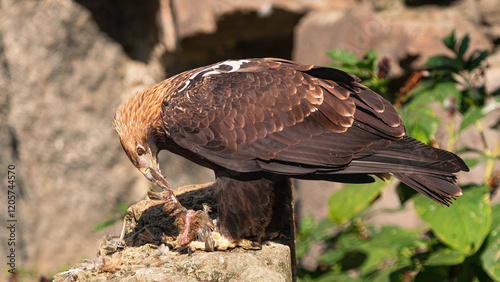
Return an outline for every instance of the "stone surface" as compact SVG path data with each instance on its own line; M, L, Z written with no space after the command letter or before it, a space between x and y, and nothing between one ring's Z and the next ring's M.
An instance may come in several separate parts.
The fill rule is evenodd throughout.
M5 141L10 143L2 150L8 154L2 160L16 165L17 184L16 188L18 229L16 250L18 267L52 272L69 261L76 261L93 253L95 242L102 234L92 232L94 225L103 219L118 203L129 202L137 195L134 191L135 176L127 166L111 125L113 111L120 101L120 95L124 89L119 71L124 67L125 57L117 45L104 36L93 23L89 14L70 1L2 1L1 17L2 21L0 29L5 68L1 80L7 79L6 96L2 93L2 100L6 97L8 104L7 118L1 121L8 128ZM2 244L2 254L6 246Z
M500 37L500 0L479 0L478 3L478 7L481 18L481 20L487 24L486 26L488 31L488 35L493 38L491 39L498 40Z
M214 33L217 29L217 22L219 18L229 14L242 11L247 13L252 11L258 13L260 17L264 18L270 16L275 9L282 9L297 13L302 13L310 10L319 9L345 9L353 5L355 1L350 0L340 1L318 0L320 1L308 0L262 0L250 1L242 0L230 1L208 0L204 1L194 0L173 0L173 5L177 20L178 28L178 37L183 38L199 33Z
M324 65L333 63L325 53L326 51L339 48L350 51L361 57L367 50L374 49L380 57L389 57L391 64L391 75L402 75L407 69L419 67L429 56L450 53L441 42L442 38L450 33L453 29L457 29L457 38L467 33L471 35L470 48L491 49L492 45L484 33L485 29L469 21L463 21L462 9L458 7L447 10L432 7L384 11L377 13L367 7L363 7L347 11L327 10L310 12L302 19L295 30L293 59L297 61Z
M178 232L172 219L165 214L162 201L146 199L137 203L129 208L125 220L125 236L122 242L117 237L107 236L102 242L98 252L98 257L76 265L69 269L58 274L54 277L55 281L91 280L96 281L118 280L123 281L276 281L292 281L292 273L291 254L289 246L275 241L264 243L261 250L245 250L239 247L225 251L206 252L199 251L189 254L173 251ZM176 194L182 205L187 208L196 210L203 209L202 205L207 204L213 207L210 216L215 218L217 214L215 202L215 186L211 183L206 184L183 187ZM290 241L282 242L290 245ZM285 230L283 234L290 233Z
M124 155L111 125L114 110L121 101L121 95L128 89L123 76L128 65L127 58L119 46L104 35L92 20L91 14L71 1L3 1L0 12L1 24L0 28L2 71L0 75L1 97L2 165L12 164L16 165L17 187L17 240L16 245L17 267L47 273L54 271L69 261L77 261L94 253L96 241L104 232L93 232L94 225L105 219L118 203L129 203L144 195L147 185L143 185L142 192L138 188L138 176ZM0 248L4 254L7 244L2 244Z
M74 266L70 269L55 275L54 281L107 281L111 280L128 281L278 281L291 281L291 270L289 265L290 253L288 246L270 243L258 251L247 251L239 248L230 251L218 252L195 252L191 255L182 254L172 251L165 251L154 245L144 245L140 247L128 248L112 255L92 259Z

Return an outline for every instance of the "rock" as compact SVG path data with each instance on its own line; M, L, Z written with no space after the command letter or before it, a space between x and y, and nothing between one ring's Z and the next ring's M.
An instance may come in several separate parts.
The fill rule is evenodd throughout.
M162 209L164 204L160 201L146 199L130 207L125 218L126 224L125 241L121 241L116 237L108 236L102 242L96 259L88 260L56 275L53 281L67 281L82 280L103 281L119 279L121 281L266 281L292 281L292 268L289 241L284 244L275 241L264 243L261 250L256 251L239 248L235 248L228 251L218 251L212 252L196 251L191 254L182 254L173 250L178 232L173 224L173 220L167 217ZM202 209L202 204L208 204L215 207L215 187L211 182L207 184L183 187L177 194L179 201L188 209ZM217 214L214 207L209 215L215 218Z
M157 246L151 245L144 245L140 247L128 248L109 256L104 256L75 265L69 270L54 275L54 281L107 281L111 280L130 281L292 281L289 262L290 258L290 251L288 246L270 243L258 251L249 251L241 249L236 249L229 251L208 253L201 251L195 252L191 255L177 253L173 251L161 252Z
M497 0L479 0L478 3L479 12L482 18L480 19L487 24L486 27L487 27L489 36L494 40L498 40L500 37L500 2Z
M217 21L225 16L243 11L244 13L257 12L260 17L263 18L271 16L274 10L278 9L300 14L310 10L321 9L345 9L353 5L354 1L330 1L326 0L314 1L307 1L295 0L291 1L283 0L260 0L252 1L238 0L228 3L216 0L207 0L203 1L197 0L183 0L179 1L161 0L162 5L168 6L164 2L171 2L172 9L167 9L167 12L174 12L177 24L178 38L183 38L202 33L215 33L217 30ZM167 13L162 13L162 16L170 17ZM273 28L273 26L268 26L268 28ZM167 23L172 21L166 20Z
M106 215L115 210L118 203L128 203L146 194L137 190L140 173L136 174L123 152L111 124L114 110L121 102L121 98L129 87L122 81L129 61L118 44L110 40L93 21L90 13L74 2L65 0L44 2L32 1L5 1L0 12L2 23L0 27L0 59L3 67L0 77L1 88L0 109L2 138L2 161L16 165L17 184L16 188L18 229L16 251L18 266L46 273L54 271L69 261L77 261L94 253L96 241L104 234L93 232L94 225L106 219ZM4 251L7 245L3 243L0 248Z
M489 66L485 73L485 79L486 79L485 83L487 92L490 93L496 90L500 90L500 80L498 79L500 76L500 53L497 52L492 55L488 58L488 64Z
M367 7L362 7L348 12L335 10L313 11L307 14L300 22L295 31L293 59L297 61L324 65L333 63L325 53L326 51L339 48L350 51L361 57L367 50L374 49L379 56L389 58L391 63L391 76L401 75L408 69L419 67L430 56L440 54L449 54L450 52L441 42L442 38L450 33L453 29L457 30L457 38L461 38L466 33L470 35L470 48L491 49L490 41L484 34L484 28L467 21L462 21L464 9L457 7L444 11L438 8L430 7L407 9L391 10L375 13Z

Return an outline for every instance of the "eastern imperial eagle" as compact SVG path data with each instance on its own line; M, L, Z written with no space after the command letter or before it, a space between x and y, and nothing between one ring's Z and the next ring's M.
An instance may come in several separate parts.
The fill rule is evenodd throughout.
M285 190L290 189L289 177L355 183L373 182L372 174L385 179L390 175L437 202L448 206L454 197L463 194L457 185L454 173L469 170L461 158L447 151L431 147L405 135L405 128L398 113L384 98L362 85L357 77L336 69L311 65L304 65L281 59L265 58L264 59L230 60L181 73L130 97L116 112L113 125L119 135L122 146L131 161L149 180L165 189L170 190L158 167L158 151L165 149L214 170L216 177L216 193L219 229L224 236L233 239L250 238L260 241L270 220L274 202L281 199ZM185 234L195 232L208 243L207 233L212 227L205 213L185 210L170 191L169 198L171 208L167 212L182 224L178 245L187 245L191 239Z

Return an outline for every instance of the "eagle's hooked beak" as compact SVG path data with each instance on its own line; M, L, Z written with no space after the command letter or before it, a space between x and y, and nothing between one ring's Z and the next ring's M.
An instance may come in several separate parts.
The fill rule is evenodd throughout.
M149 167L143 167L139 168L139 169L149 181L154 181L152 171L151 173L151 168Z
M143 167L138 168L143 174L146 178L154 184L164 189L169 189L169 186L166 180L161 173L157 159L157 157L153 155L151 150L150 147L148 150L148 154L147 154L149 166Z

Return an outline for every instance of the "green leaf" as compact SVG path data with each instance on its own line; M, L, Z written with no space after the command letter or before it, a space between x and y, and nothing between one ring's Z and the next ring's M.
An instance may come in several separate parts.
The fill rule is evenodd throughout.
M493 213L493 218L491 227L491 231L485 245L484 251L481 255L481 257L483 268L495 281L500 281L500 204L496 204L492 209Z
M455 47L456 43L455 38L455 30L453 30L449 35L443 38L443 42L445 46L449 49L453 51L455 51Z
M434 112L431 108L423 106L423 105L415 101L415 103L408 107L403 109L401 113L402 118L404 123L406 127L407 135L411 136L416 139L424 143L429 143L431 137L436 131L441 121L440 119L436 117Z
M447 266L452 265L456 265L462 263L465 259L466 258L465 254L460 252L460 251L445 247L440 249L436 251L432 252L427 260L428 265L433 266L445 265Z
M421 269L417 275L414 280L416 282L439 281L450 281L449 276L449 270L448 268L438 267L426 267L422 269ZM453 280L451 281L455 281L457 280Z
M329 250L328 250L317 259L317 262L320 263L324 263L328 265L330 265L337 262L343 258L345 254L345 251L340 249L331 249Z
M469 109L464 115L463 119L458 130L458 133L462 132L465 129L472 124L481 119L490 113L495 110L500 109L500 97L495 97L490 103L482 107L477 107Z
M327 218L325 218L316 224L313 216L304 216L306 217L301 217L298 223L299 231L298 229L296 244L296 257L300 258L307 254L311 242L316 241L326 241L331 235L331 230L334 226L333 222Z
M497 204L492 207L492 215L491 226L491 230L492 230L497 227L500 226L500 204Z
M299 231L299 235L304 236L310 236L314 227L314 217L312 216L304 216L306 217L301 217L298 222Z
M466 70L471 71L480 66L481 64L490 54L488 51L482 50L474 50L470 55L465 64Z
M409 261L411 256L414 255L414 250L418 247L424 246L419 237L419 233L405 230L399 227L386 225L387 226L382 226L381 230L371 238L365 241L359 245L359 249L363 251L367 256L360 268L360 272L365 273L369 272L377 268L387 268L396 261L399 263L404 263L405 259ZM387 262L392 261L392 263Z
M470 39L468 35L465 35L462 40L459 47L457 55L459 56L457 57L462 57L464 55L467 50L469 45L469 41Z
M413 276L412 273L415 273L415 266L411 262L405 263L407 264L396 263L396 265L382 270L371 273L363 278L366 278L361 281L379 282L396 281L411 281L413 280L407 276Z
M310 246L311 240L309 239L305 239L298 237L297 236L296 244L295 249L296 247L296 257L299 259L305 256L307 253L309 249L309 244Z
M418 194L418 192L402 182L401 182L397 185L396 190L396 191L399 197L401 204L403 204L413 197L414 196Z
M429 57L423 65L424 67L431 68L444 69L448 69L456 71L458 71L462 69L462 65L457 59L444 55L439 55L435 56Z
M385 97L383 94L384 89L386 89L388 84L390 83L390 79L380 79L376 78L378 79L366 80L365 80L361 82L362 84L376 92L382 92L378 94L380 94Z
M462 121L460 125L457 133L460 133L472 124L481 119L485 116L483 112L483 108L481 107L474 107L476 108L471 108L465 113Z
M364 58L367 58L364 60L367 60L373 62L377 60L378 58L378 56L374 50L375 49L371 49L369 50L364 54Z
M444 207L422 195L414 196L414 206L417 214L431 229L441 242L454 249L468 256L474 254L480 247L488 233L491 220L491 211L489 195L489 189L485 186L479 186L464 190L464 195L462 195L449 207Z
M430 77L434 78L432 79L437 79L441 81L451 81L456 82L453 77L459 70L447 69L432 69L430 72Z
M474 148L472 148L464 145L460 147L453 153L458 154L459 154L467 152L472 152L480 154L484 153L482 152L484 151Z
M331 59L339 62L343 64L351 65L355 65L358 61L354 53L340 49L335 49L333 50L327 51L326 53Z
M435 81L433 86L427 85L420 93L412 94L413 98L405 107L409 109L428 107L429 104L436 101L440 102L444 108L445 101L450 97L454 97L456 102L455 101L456 107L460 104L462 94L458 89L455 82L451 81L447 81L441 82Z
M466 164L469 168L472 168L478 164L488 159L487 157L483 156L476 158L465 158L463 159Z
M364 69L360 69L356 67L348 65L344 65L340 66L337 66L335 67L341 70L355 75L362 79L362 80L370 77L369 73L365 70Z
M310 244L312 241L312 235L314 227L314 218L311 216L306 216L299 219L298 225L299 229L296 238L296 255L299 259L306 255L309 249Z
M112 225L119 220L116 217L115 219L107 220L99 222L94 225L94 229L93 229L95 232L100 231Z
M128 205L122 203L118 203L113 211L109 213L108 217L109 219L101 221L95 224L94 229L94 231L99 231L108 227L112 225L118 221L123 219L126 214L129 207Z
M117 204L116 209L126 214L128 209L131 206L122 203L118 203L120 204Z
M433 97L434 95L436 100L440 101L444 108L445 101L450 97L454 97L456 102L456 106L460 103L461 93L457 88L456 84L454 82L448 81L449 82L445 82L437 84L433 91Z
M351 218L360 211L370 204L380 193L383 187L387 186L387 183L377 178L376 182L367 184L347 184L341 189L331 194L328 201L328 213L333 222L339 224Z
M331 232L332 228L336 225L328 218L323 218L320 222L313 226L311 234L312 235L312 239L316 241L324 241L328 239L331 235Z
M411 231L403 229L398 226L384 225L379 232L374 235L368 240L367 240L359 246L363 249L370 247L376 247L385 249L390 250L390 249L397 250L413 246L421 246L421 240L417 238L419 237L419 233L415 231Z
M432 79L427 79L419 82L418 84L402 97L401 102L405 102L412 98L430 92L433 87L434 87L435 83L436 82Z
M313 279L312 281L319 282L329 282L333 281L344 282L356 281L356 280L348 275L349 274L344 272L340 273L330 272Z
M359 60L356 64L357 67L361 69L369 70L374 71L375 69L376 64L378 63L377 60L378 56L377 55L373 49L371 49L364 54L362 60Z
M337 241L336 242L336 247L343 250L350 251L357 248L360 244L361 244L362 240L359 235L360 234L354 233L345 233L340 236L339 236Z
M499 96L500 96L500 88L495 89L492 93L491 91L490 95L494 97Z

